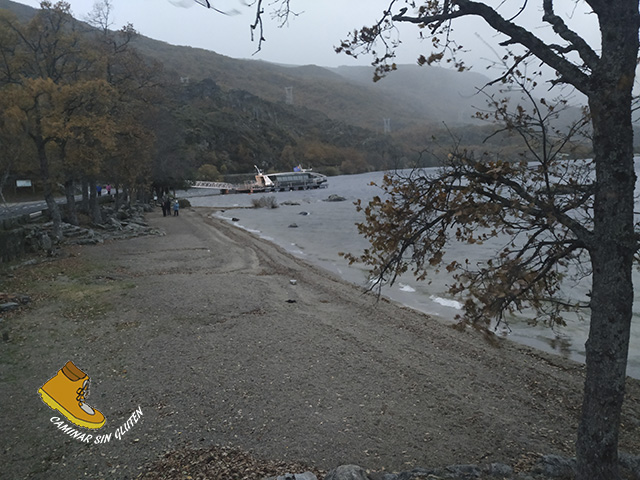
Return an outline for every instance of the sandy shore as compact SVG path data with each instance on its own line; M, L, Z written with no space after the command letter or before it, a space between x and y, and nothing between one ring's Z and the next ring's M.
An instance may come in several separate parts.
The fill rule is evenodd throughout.
M422 314L376 298L246 232L209 217L207 209L184 209L178 218L149 213L148 223L165 231L165 236L142 237L95 246L69 248L62 259L13 271L0 288L33 296L32 304L0 320L0 331L7 334L1 344L0 383L1 478L136 478L143 465L178 447L203 448L214 444L236 446L264 458L298 461L324 469L350 463L377 470L394 471L459 463L501 462L516 466L543 454L572 455L581 399L583 366L505 341L490 342L477 332L459 332ZM36 390L70 359L92 378L88 404L104 412L108 422L88 442L75 439L50 420L58 415L41 401ZM629 380L620 448L636 455L640 450L640 382ZM96 437L110 434L110 440L96 445Z

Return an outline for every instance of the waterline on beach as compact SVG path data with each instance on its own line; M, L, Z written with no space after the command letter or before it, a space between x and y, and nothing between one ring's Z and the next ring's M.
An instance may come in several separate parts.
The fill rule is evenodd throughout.
M234 208L233 215L237 220L232 223L284 248L287 252L320 266L345 280L365 288L371 288L369 272L360 265L350 265L338 252L358 253L368 246L365 239L359 235L355 223L363 220L362 214L357 212L353 203L360 198L365 203L380 191L369 184L382 178L382 171L361 175L330 177L328 189L272 193L280 207L271 209L252 208L253 195L213 195L192 197L192 205L225 209ZM552 329L543 324L532 325L531 318L523 316L509 318L509 324L495 333L520 343L584 363L584 344L588 335L588 322L572 317L567 317L567 327ZM393 287L383 286L383 295L403 305L439 318L448 323L453 323L456 316L461 314L464 298L450 298L448 287L452 280L446 273L433 272L425 282L417 282L409 275L404 275ZM628 366L628 375L640 379L640 297L635 301ZM495 246L488 242L483 246L452 245L448 253L454 258L470 258L473 262L488 258ZM343 202L326 202L331 193L346 198ZM218 216L230 222L229 212L220 212ZM584 285L575 288L576 294L585 295ZM635 283L640 285L640 273L634 272ZM188 197L190 192L183 192Z

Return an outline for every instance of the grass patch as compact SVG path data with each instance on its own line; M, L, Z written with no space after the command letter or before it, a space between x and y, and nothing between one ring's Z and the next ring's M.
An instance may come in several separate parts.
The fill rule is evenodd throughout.
M113 277L105 277L105 272L110 272L110 267L100 262L90 261L78 256L46 260L31 264L15 264L12 270L10 263L0 270L0 292L29 295L33 301L54 300L59 307L60 316L78 321L103 317L114 311L113 297L121 292L125 292L136 288L136 284L130 279L118 274Z
M106 266L87 262L77 257L69 257L60 259L56 258L43 260L33 264L7 264L0 275L0 291L10 291L31 294L45 293L50 292L53 284L58 284L61 278L66 279L67 283L78 282L88 283L94 280L96 272L103 271Z
M65 302L64 306L61 310L61 315L72 320L84 320L105 317L109 312L113 311L113 306L107 302L97 302L89 298L82 299L84 300L73 302Z

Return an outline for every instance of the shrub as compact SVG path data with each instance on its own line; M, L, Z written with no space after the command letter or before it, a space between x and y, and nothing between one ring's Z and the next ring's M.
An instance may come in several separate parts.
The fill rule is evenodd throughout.
M275 197L272 196L268 197L263 196L259 198L252 198L252 204L254 208L278 208L278 204Z

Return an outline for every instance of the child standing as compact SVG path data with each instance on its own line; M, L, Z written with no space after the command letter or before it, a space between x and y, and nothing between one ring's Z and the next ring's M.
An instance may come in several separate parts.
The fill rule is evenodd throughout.
M175 200L173 206L174 216L179 216L179 204L178 200Z

